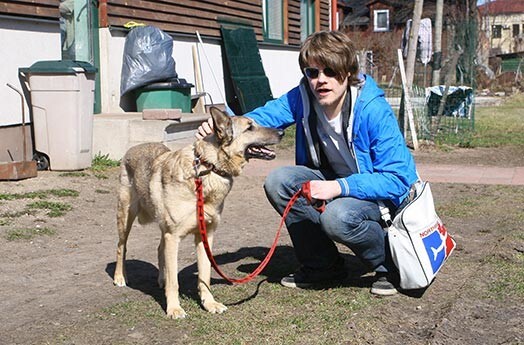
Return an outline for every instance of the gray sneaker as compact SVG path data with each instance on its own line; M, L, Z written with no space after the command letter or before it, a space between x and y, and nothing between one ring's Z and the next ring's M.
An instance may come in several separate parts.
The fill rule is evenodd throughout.
M345 279L348 275L348 273L344 266L335 270L331 270L319 272L318 271L308 272L302 269L281 279L281 284L286 287L295 288L308 288L316 285L320 285L333 283L338 282Z
M376 273L377 280L371 285L371 293L378 296L390 296L394 295L398 292L395 286L392 282L388 274L382 273Z

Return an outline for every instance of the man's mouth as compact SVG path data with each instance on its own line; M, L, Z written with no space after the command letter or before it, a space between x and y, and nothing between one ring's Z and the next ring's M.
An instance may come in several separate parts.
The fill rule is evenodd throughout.
M320 88L316 90L316 93L320 96L324 96L328 95L331 91L330 89L324 88Z

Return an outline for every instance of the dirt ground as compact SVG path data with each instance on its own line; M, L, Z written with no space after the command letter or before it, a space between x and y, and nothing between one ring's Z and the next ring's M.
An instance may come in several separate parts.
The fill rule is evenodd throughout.
M137 226L131 231L128 273L137 283L129 288L115 288L112 283L117 237L115 223L115 191L117 187L117 169L110 169L97 178L93 173L65 175L59 172L39 172L38 177L16 182L0 182L0 196L55 189L70 189L78 192L79 196L47 197L72 206L63 216L51 217L44 211L26 211L33 199L0 200L0 344L181 344L194 342L178 328L158 327L154 325L139 332L97 315L118 301L153 296L157 301L154 307L160 310L165 306L158 288L153 285L156 280L156 249L160 233L152 226ZM459 247L436 281L422 297L402 294L348 316L338 326L346 337L322 343L373 344L524 344L522 325L524 318L524 283L521 270L517 272L520 286L516 287L511 277L500 276L524 250L523 187L435 184L433 190L443 211L448 228L453 230ZM241 254L242 250L268 247L280 220L265 199L262 186L265 175L277 162L257 162L238 178L228 199L217 237L217 251ZM425 152L416 155L416 161L423 162L524 166L524 154L513 149L462 150L445 153ZM288 235L284 231L274 262L267 274L270 284L278 284L277 263L287 262L285 270L293 270L295 264ZM180 270L194 269L194 254L192 240L186 239L181 247ZM36 229L45 234L27 239L7 239L14 229ZM231 306L227 313L247 313L248 303ZM460 202L477 207L479 214L457 209ZM231 341L231 343L267 343L271 336L270 328L264 341ZM182 283L182 288L190 300L195 293ZM305 341L290 341L290 343L318 343L313 336ZM490 205L475 205L477 199L490 200ZM352 284L351 289L368 290L366 285ZM292 153L283 150L278 157L289 159ZM179 321L161 320L161 324L175 324ZM504 209L512 209L512 216L504 213ZM52 233L45 235L46 229L53 229ZM192 314L206 313L199 309ZM225 231L234 227L237 231ZM349 254L348 262L354 261Z

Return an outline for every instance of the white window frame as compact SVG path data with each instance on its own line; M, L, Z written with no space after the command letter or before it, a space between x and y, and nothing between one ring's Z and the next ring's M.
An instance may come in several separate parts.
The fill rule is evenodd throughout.
M391 31L390 30L389 11L388 9L382 9L378 10L374 10L374 31L379 32ZM380 14L386 14L386 27L379 27L378 18Z

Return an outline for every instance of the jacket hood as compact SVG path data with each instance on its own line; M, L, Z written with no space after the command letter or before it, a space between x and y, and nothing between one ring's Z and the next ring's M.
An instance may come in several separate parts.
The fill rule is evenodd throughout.
M371 76L361 74L359 77L363 82L359 85L362 91L360 94L359 103L361 103L361 106L365 106L376 98L378 97L382 97L385 95L384 91L380 88Z

